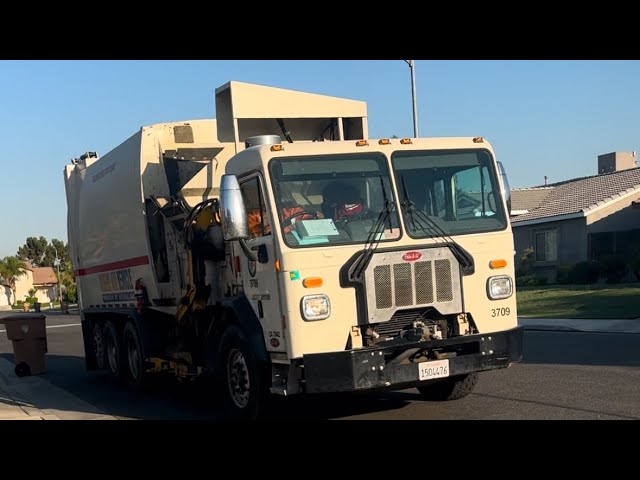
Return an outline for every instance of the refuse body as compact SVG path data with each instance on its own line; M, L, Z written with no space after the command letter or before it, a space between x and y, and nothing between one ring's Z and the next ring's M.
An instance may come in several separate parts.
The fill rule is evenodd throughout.
M5 317L2 321L4 322L8 339L12 341L15 360L15 373L20 377L45 373L45 355L48 350L47 346L46 327L46 319L45 315L24 314Z

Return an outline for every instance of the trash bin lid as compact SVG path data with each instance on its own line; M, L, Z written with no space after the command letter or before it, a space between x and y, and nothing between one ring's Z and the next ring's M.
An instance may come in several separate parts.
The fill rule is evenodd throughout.
M13 315L5 317L0 320L3 322L17 321L34 320L45 320L46 316L42 314L21 314L17 315Z

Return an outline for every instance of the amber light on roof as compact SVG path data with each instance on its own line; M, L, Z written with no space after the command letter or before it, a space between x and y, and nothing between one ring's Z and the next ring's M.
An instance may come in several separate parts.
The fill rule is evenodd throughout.
M484 138L482 137L475 137L474 139L473 137L473 142L476 143L484 143Z
M368 142L365 140L359 140L356 142L356 146L360 147L361 146L368 146Z
M412 140L409 138L404 138L400 140L400 143L404 145L408 144L412 144Z
M275 145L271 146L270 150L274 152L281 151L285 150L284 149L282 145L278 144L279 145Z
M381 145L389 145L391 143L389 139L380 139L378 143Z

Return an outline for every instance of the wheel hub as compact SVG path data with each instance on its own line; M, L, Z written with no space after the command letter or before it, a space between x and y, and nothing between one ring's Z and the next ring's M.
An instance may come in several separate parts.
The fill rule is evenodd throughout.
M130 335L127 343L127 354L130 371L133 378L137 379L139 375L140 371L139 366L139 360L140 356L134 340Z
M238 408L244 408L249 404L250 390L250 384L248 368L245 357L241 351L237 349L232 349L229 354L229 360L227 366L228 385L231 398Z
M107 355L110 368L112 372L117 372L118 368L118 362L116 345L114 339L108 338L107 343Z
M104 366L104 353L105 349L104 342L104 338L100 328L96 327L94 330L93 341L93 348L94 358L96 359L97 367L101 370Z

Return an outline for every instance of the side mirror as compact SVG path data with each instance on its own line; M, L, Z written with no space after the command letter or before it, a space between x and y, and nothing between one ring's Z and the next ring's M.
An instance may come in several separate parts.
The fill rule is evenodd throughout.
M242 240L250 238L248 227L246 210L237 178L235 175L223 175L221 179L220 194L220 209L221 223L224 239L226 241Z
M501 162L497 162L499 174L501 178L502 188L502 193L506 203L508 211L506 213L508 218L511 214L511 193L507 175L503 165Z

